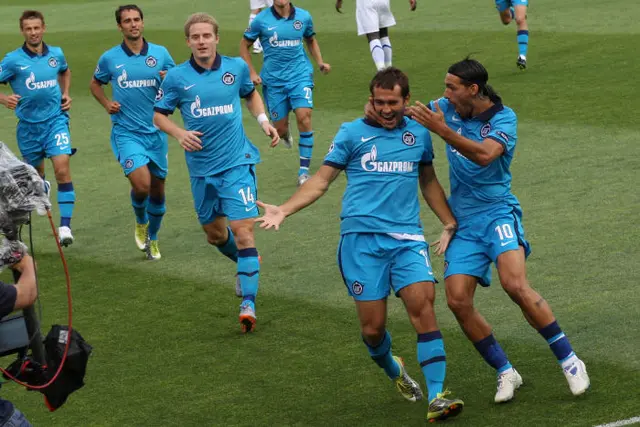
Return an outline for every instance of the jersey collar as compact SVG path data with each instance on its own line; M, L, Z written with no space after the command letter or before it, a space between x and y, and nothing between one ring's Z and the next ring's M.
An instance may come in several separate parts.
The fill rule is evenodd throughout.
M135 55L135 53L129 49L129 48L124 41L121 43L121 47L125 54L130 57ZM143 37L143 47L140 53L141 56L146 56L148 53L149 46L146 40Z
M293 4L291 2L290 4L291 12L288 18L286 18L287 20L291 20L294 19L296 10ZM276 19L281 20L279 19L284 19L276 10L274 5L271 8L272 13Z
M30 57L33 58L37 56L38 56L38 54L33 52L27 47L26 42L25 42L22 47L23 51ZM43 42L42 41L43 47L42 52L42 56L46 55L49 53L49 49L47 45Z
M478 120L480 121L487 122L493 118L496 114L504 109L504 105L500 103L496 103L488 109L481 113L473 117L472 120Z
M199 65L195 60L192 54L189 61L190 65L194 68L194 70L200 74L204 73L207 70ZM212 71L215 71L219 69L221 65L221 57L217 52L213 64L211 68Z

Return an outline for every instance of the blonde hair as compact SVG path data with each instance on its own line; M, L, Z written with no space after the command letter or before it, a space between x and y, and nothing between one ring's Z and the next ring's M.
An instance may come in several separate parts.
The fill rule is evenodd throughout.
M213 29L214 35L218 36L218 29L219 27L217 22L211 15L201 12L199 13L195 13L189 16L189 17L185 23L184 28L185 36L188 38L190 35L190 29L192 25L200 23L207 23L212 25Z

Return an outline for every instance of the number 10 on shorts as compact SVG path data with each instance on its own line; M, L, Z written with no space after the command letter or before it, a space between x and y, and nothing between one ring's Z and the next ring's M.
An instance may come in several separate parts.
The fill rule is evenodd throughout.
M246 205L255 203L255 199L250 187L245 188L240 188L238 192L241 196L244 204Z
M511 224L505 224L495 227L495 230L498 234L501 241L505 240L506 239L513 239L514 237L513 231L510 225Z

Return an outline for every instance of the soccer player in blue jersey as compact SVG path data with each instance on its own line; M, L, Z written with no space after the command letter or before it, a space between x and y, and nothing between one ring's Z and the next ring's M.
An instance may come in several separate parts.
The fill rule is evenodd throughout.
M271 145L275 146L279 141L276 129L269 123L262 100L251 81L248 67L242 59L220 55L216 50L219 39L217 22L208 14L198 13L190 16L184 27L187 44L193 53L189 60L168 71L156 98L154 122L161 130L176 138L184 149L196 212L210 244L215 245L223 254L236 263L242 299L239 319L244 332L253 331L256 322L255 303L258 287L260 264L254 238L254 219L258 214L256 203L257 188L255 166L260 160L259 150L246 138L242 121L241 98L245 98L247 107L259 123L265 134L271 137ZM185 127L180 127L167 117L178 107Z
M0 103L9 109L14 110L18 120L16 132L18 145L24 161L35 167L44 180L45 172L44 158L50 158L53 165L55 177L58 184L58 205L60 214L59 241L64 247L72 244L74 240L71 230L71 220L75 204L76 197L70 171L69 160L72 154L68 113L72 100L69 94L71 79L71 73L61 48L47 45L42 41L46 29L43 13L33 10L25 10L20 18L20 28L25 40L21 47L7 54L0 63L0 83L9 83L13 92L11 95L0 94ZM44 182L45 190L49 194L50 186L48 181Z
M315 175L281 206L257 204L265 209L261 227L279 229L285 218L312 204L323 195L343 169L349 178L343 198L341 218L341 238L337 253L338 265L349 294L354 299L364 342L371 357L393 381L404 398L414 402L423 398L419 384L408 376L402 359L392 354L390 333L386 330L387 298L392 290L403 301L417 335L417 357L426 380L429 404L427 416L429 421L441 420L458 414L463 408L462 400L446 398L447 392L443 392L446 364L444 345L434 312L435 281L419 215L420 208L416 191L419 184L423 198L445 226L437 246L439 253L443 253L456 229L456 221L447 203L443 189L437 179L432 163L433 153L430 135L421 125L403 115L410 98L408 77L397 68L388 68L377 73L370 85L370 104L385 120L383 126L363 118L342 125L331 146L323 164Z
M105 52L100 58L90 85L91 93L110 115L113 124L111 136L112 149L131 185L131 201L136 219L134 235L138 249L146 251L148 260L161 259L158 243L158 234L165 211L165 180L168 169L168 150L167 135L156 128L153 123L153 108L156 95L166 71L176 65L165 47L147 42L143 37L144 24L142 11L137 5L125 5L118 8L115 13L116 23L123 36L123 42ZM112 100L106 97L103 86L112 83Z
M528 0L495 0L496 7L499 13L501 21L505 26L515 19L517 26L517 40L519 53L516 64L522 71L527 68L527 58L529 35L527 20L527 16Z
M446 76L444 97L430 103L429 108L422 104L410 108L411 116L445 140L450 168L451 193L449 203L458 221L458 231L448 247L445 257L445 280L448 303L465 333L488 364L497 371L498 386L494 401L503 402L513 399L515 390L524 382L494 337L492 328L472 304L477 284L489 287L491 276L491 262L496 264L501 285L513 301L520 306L525 318L547 342L562 368L572 393L577 396L585 392L590 384L585 365L576 355L554 316L549 305L530 285L526 276L525 260L532 250L525 237L522 222L522 211L518 200L511 191L511 177L510 167L517 141L517 117L513 110L502 104L502 100L488 84L488 72L478 61L469 58L451 65Z
M312 127L313 91L313 67L304 49L303 39L322 73L327 74L331 69L330 65L323 61L319 45L317 41L311 16L307 11L293 6L289 0L275 0L271 8L263 10L253 21L244 34L240 47L241 56L248 64L254 84L262 84L266 104L278 133L287 147L291 148L293 139L289 130L289 113L292 109L295 114L300 138L299 143L299 165L297 183L301 186L309 177L309 170L314 143L314 135ZM253 66L249 49L255 40L260 40L264 50L264 63L259 77Z

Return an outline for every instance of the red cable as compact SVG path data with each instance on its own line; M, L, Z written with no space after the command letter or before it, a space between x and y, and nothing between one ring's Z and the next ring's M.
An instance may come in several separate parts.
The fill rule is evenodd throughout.
M51 210L47 209L47 214L56 242L63 266L66 280L68 307L68 331L67 340L61 362L54 376L50 381L43 385L36 386L27 384L14 377L1 367L0 370L5 376L17 383L31 390L41 390L46 388L55 382L63 367L67 357L71 340L72 328L72 307L71 286L71 282L67 264L64 255L51 214Z

